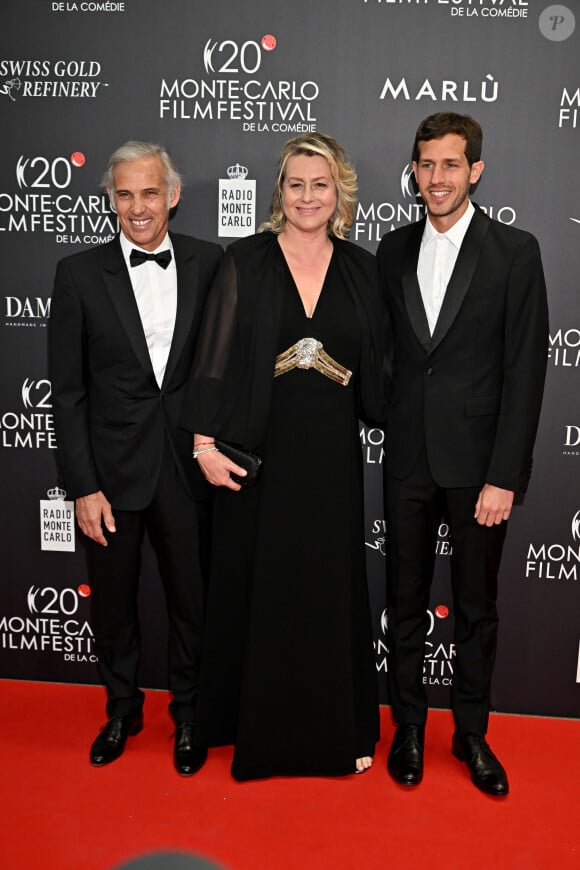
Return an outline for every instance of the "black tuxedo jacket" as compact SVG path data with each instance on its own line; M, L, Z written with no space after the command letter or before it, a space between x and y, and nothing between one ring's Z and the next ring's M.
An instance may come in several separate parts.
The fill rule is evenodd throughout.
M545 283L538 244L531 234L498 223L476 209L460 250L433 336L429 332L417 276L417 264L425 220L393 231L382 238L377 254L392 321L394 341L394 369L386 428L386 471L402 480L412 471L424 443L433 479L440 487L479 487L487 483L518 492L527 488L544 384L548 347L548 319Z
M135 297L118 238L109 243L63 259L57 264L49 325L49 364L59 462L68 496L74 498L102 490L115 509L140 510L149 504L156 486L164 443L167 439L189 492L200 497L205 484L192 456L192 436L177 426L194 354L205 298L223 253L219 245L171 233L177 272L177 309L173 338L162 387L156 382Z

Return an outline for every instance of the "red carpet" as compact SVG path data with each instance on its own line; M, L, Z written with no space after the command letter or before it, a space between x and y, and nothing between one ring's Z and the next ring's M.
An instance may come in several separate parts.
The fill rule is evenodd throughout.
M428 724L424 783L413 791L396 786L385 773L386 755L392 732L389 709L382 710L383 737L371 772L341 779L277 779L239 784L230 778L231 748L212 750L205 768L192 779L179 778L171 764L172 740L165 692L147 692L144 732L129 741L124 756L107 768L95 769L88 764L88 747L103 721L104 695L100 688L2 681L0 685L0 781L2 785L0 858L2 870L108 870L143 853L175 850L203 856L230 870L364 870L421 868L455 870L518 868L580 868L580 724L576 721L493 715L488 737L510 774L511 795L502 801L482 795L471 785L466 768L450 755L451 714L432 710Z

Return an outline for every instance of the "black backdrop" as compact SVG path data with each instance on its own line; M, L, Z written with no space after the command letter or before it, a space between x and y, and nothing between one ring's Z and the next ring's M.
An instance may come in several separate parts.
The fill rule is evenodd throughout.
M422 215L409 176L410 146L417 123L428 114L445 109L471 113L483 124L485 171L474 198L494 218L532 230L540 239L549 289L552 332L547 387L530 492L512 519L500 577L500 644L494 684L493 707L508 712L577 716L580 711L580 409L578 379L580 365L578 151L580 132L579 3L571 0L565 5L529 0L323 0L314 2L143 0L119 2L3 0L0 40L0 100L3 122L0 174L0 241L2 257L0 404L2 571L0 590L0 677L90 683L98 681L89 616L89 597L81 542L75 538L72 508L56 481L50 387L46 372L46 328L55 263L62 256L112 237L117 224L97 186L110 151L129 138L159 141L169 147L185 177L185 189L172 228L226 244L248 233L267 216L279 148L287 138L309 128L331 133L345 145L360 174L359 207L351 238L373 252L382 234ZM367 487L366 539L381 697L386 702L383 611L385 527L380 493L381 431L361 431ZM447 707L453 671L449 577L450 530L442 523L430 614L432 629L424 658L431 705ZM143 685L165 686L165 618L151 553L145 555L141 601L144 630Z

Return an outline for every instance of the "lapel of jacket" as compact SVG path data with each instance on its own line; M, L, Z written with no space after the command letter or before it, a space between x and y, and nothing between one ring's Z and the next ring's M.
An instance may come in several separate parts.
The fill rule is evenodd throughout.
M431 336L417 276L417 266L421 241L425 225L425 217L412 226L412 230L403 263L401 278L406 309L413 329L419 341L427 353L431 344Z
M184 237L170 234L175 258L177 274L177 302L175 323L171 346L163 380L162 387L167 384L179 359L191 329L192 322L198 296L197 292L198 276L198 261L192 247Z
M102 249L103 257L103 276L107 291L135 354L145 373L156 382L142 324L130 279L126 267L118 237Z
M489 220L483 212L476 208L461 246L453 272L448 285L440 312L430 344L430 351L434 350L440 343L451 327L460 309L473 277L483 243L489 227Z

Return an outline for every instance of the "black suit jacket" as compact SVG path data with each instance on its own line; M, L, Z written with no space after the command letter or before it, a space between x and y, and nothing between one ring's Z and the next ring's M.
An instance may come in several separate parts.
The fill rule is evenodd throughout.
M531 234L499 223L476 209L460 250L433 336L430 335L417 277L417 264L425 219L387 234L381 241L377 255L392 322L394 341L394 370L386 429L386 460L388 472L402 480L412 471L424 442L434 482L445 488L492 485L521 492L527 488L543 391L548 348L548 321L545 283L538 244Z
M164 443L167 437L186 485L192 494L200 496L205 485L192 455L192 436L179 428L178 421L195 349L205 299L223 252L219 245L171 233L177 272L177 310L173 338L162 387L156 382L135 297L118 238L109 243L63 259L57 264L49 325L49 363L59 463L69 497L75 498L102 490L115 509L140 510L150 502L156 486Z

